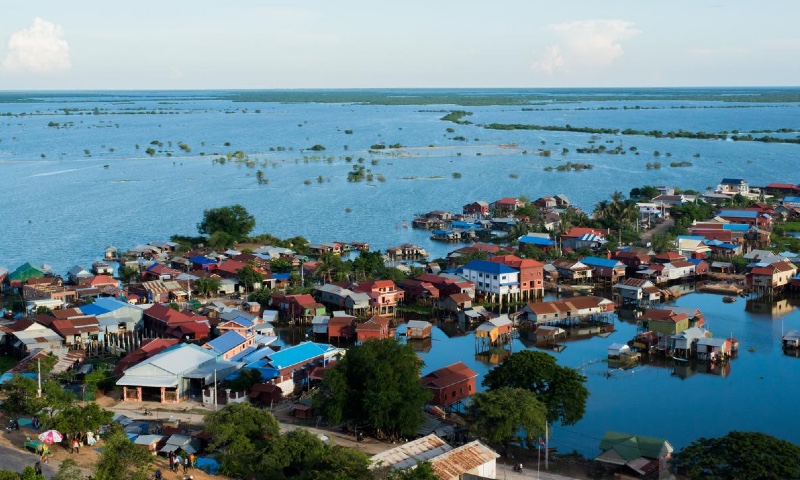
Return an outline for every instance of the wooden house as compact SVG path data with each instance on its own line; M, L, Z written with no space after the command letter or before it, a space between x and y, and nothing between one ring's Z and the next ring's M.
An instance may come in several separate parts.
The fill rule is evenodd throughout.
M475 331L476 342L480 338L490 345L496 345L500 343L505 343L509 340L513 330L513 324L506 314L489 320L479 326Z
M349 315L332 316L328 323L328 335L329 339L335 338L349 340L355 335L356 331L355 327L356 323L356 318Z
M476 383L477 373L461 362L457 362L446 367L435 370L422 377L420 380L423 387L432 392L432 399L427 403L446 409L461 402L476 392Z
M585 257L580 262L592 269L591 278L615 283L619 279L624 277L626 274L626 265L622 262L618 260L596 257Z
M378 339L393 338L395 331L391 324L391 319L379 315L375 315L366 321L357 325L356 328L356 333L357 341L362 343L371 339Z
M430 338L432 334L432 324L426 321L418 320L411 320L407 322L406 338L411 339L423 339Z
M488 216L490 212L490 208L488 202L480 200L463 206L462 211L464 215L484 216Z
M611 431L607 431L598 447L603 452L594 459L616 475L615 478L667 478L670 474L670 461L673 448L669 442L663 439Z
M572 282L583 282L592 278L593 268L579 261L561 258L552 262L552 266L556 269L559 279L563 279Z
M792 330L782 336L782 345L784 349L800 349L800 330Z
M706 337L698 339L696 343L696 355L697 359L702 361L719 362L724 361L729 358L732 352L732 347L730 339Z
M617 303L641 306L653 305L662 301L664 297L663 291L657 288L653 282L647 279L631 278L624 278L612 287L613 294Z

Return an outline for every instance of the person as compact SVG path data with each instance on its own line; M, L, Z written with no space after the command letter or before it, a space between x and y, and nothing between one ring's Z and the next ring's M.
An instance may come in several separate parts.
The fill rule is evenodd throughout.
M41 455L41 461L46 464L49 464L49 460L50 452L48 447L44 447L44 448Z
M72 439L71 449L71 453L79 453L80 443L77 437L76 437Z
M182 458L179 454L175 456L175 462L174 466L175 466L174 472L177 473L179 470L182 464Z
M194 453L191 453L189 456L189 467L192 469L196 468L196 457Z
M153 478L156 480L162 480L162 473L160 469L156 469L156 470L153 475Z
M42 473L42 466L40 461L37 461L34 466L34 470L37 475L41 475Z
M187 473L189 468L190 461L189 457L185 457L187 458L183 459L183 473Z
M169 467L170 471L174 471L174 464L175 460L174 455L171 451L169 454Z

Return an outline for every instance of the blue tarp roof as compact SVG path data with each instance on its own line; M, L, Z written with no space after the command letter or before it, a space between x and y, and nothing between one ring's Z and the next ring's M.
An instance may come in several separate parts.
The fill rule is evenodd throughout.
M270 364L275 368L284 368L301 363L305 362L319 356L323 355L331 346L328 344L320 344L312 342L306 342L269 354Z
M500 274L517 273L517 270L502 264L483 260L474 260L463 266L464 270L468 269L496 275Z
M208 258L201 255L197 255L192 257L188 259L191 263L203 265L213 264L217 263L216 261Z
M748 231L750 228L750 226L745 224L724 224L723 226L723 230L734 231Z
M126 307L131 307L128 303L124 302L112 297L98 297L91 305L97 306L102 308L109 312L112 312L121 308Z
M91 316L96 316L104 314L110 312L101 306L93 304L89 304L80 307L79 309L83 314Z
M556 245L554 241L549 239L535 236L531 236L525 235L520 238L519 241L521 243L526 243L538 246L551 246Z
M476 224L468 222L458 221L455 221L451 222L451 227L456 228L467 229L478 228L481 226Z
M12 379L15 373L8 372L0 375L0 385ZM32 372L17 373L23 377L30 378L35 380L37 378L37 374Z
M717 215L721 217L747 218L757 218L758 212L750 210L731 210L727 209L725 210L720 210Z
M617 260L609 259L598 257L586 257L581 260L581 262L588 266L595 266L609 268L613 268L619 266L625 266L621 262Z

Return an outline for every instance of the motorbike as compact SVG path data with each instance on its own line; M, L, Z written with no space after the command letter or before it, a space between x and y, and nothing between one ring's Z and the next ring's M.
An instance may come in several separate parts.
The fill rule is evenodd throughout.
M520 463L514 465L513 470L516 472L522 472L523 470L523 465Z

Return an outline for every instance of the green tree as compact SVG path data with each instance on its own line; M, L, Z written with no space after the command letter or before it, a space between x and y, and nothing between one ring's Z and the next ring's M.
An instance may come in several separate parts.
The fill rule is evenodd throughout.
M238 377L225 383L227 387L236 392L247 392L251 389L253 385L258 384L263 382L263 377L260 370L253 368L243 368L238 371Z
M510 443L517 439L532 449L536 444L534 438L545 433L545 423L547 419L546 407L532 391L521 388L501 388L474 395L468 411L475 420L472 425L472 429L477 436L491 443L500 444L507 448Z
M5 396L0 408L5 415L11 418L16 418L23 415L29 415L37 413L44 405L42 399L37 398L37 382L33 379L18 374L14 374L10 380L2 384L1 388Z
M289 260L282 258L277 258L270 261L270 268L272 273L288 273L292 271L292 264Z
M257 271L250 265L248 265L237 271L239 284L244 286L245 293L252 290L261 288L263 280L263 275Z
M51 477L51 480L73 480L85 478L83 471L73 459L67 458L61 462L57 473Z
M263 466L260 470L260 478L271 479L309 479L326 478L366 480L373 478L369 469L369 460L366 455L354 449L327 445L316 435L305 429L295 429L275 439L264 459Z
M430 392L423 388L419 380L423 363L410 345L400 343L395 339L369 341L354 347L326 373L322 387L314 399L318 409L331 424L347 423L358 426L369 426L378 438L408 436L413 435L423 422L422 408L430 397Z
M256 222L254 216L249 213L242 205L237 204L235 205L204 210L203 215L203 219L197 226L199 233L204 234L213 235L219 231L231 236L236 241L240 241L245 239L255 226Z
M205 429L213 438L208 448L220 451L220 472L224 475L245 477L257 472L263 456L268 450L271 444L279 435L279 424L273 415L268 411L258 409L246 403L233 403L220 410L209 414L205 418Z
M194 288L198 295L206 297L216 295L220 287L220 279L215 277L201 277L193 284Z
M747 432L733 431L720 438L700 438L673 456L673 465L678 472L692 479L766 480L796 478L800 478L800 465L797 461L800 456L800 447L792 443L758 432Z
M524 350L513 354L486 375L482 384L492 390L506 387L511 388L522 388L532 391L547 408L547 422L560 421L562 425L573 425L583 417L589 392L584 385L586 378L578 373L575 369L559 366L553 356L540 351Z
M139 271L135 268L131 267L127 265L121 265L118 271L118 275L123 284L129 284L138 277Z
M120 425L112 424L105 436L103 449L95 468L94 480L148 480L150 465L153 457L148 451L139 447L131 442Z
M110 423L113 417L113 412L104 409L94 402L90 402L84 406L74 405L67 406L55 412L53 417L45 422L48 427L63 433L70 438L74 438L77 434L81 441L85 441L85 433L88 431L96 431L99 427Z
M426 461L427 462L418 462L415 467L402 470L394 470L389 473L387 480L440 480L441 477L438 476L433 469L431 463Z

